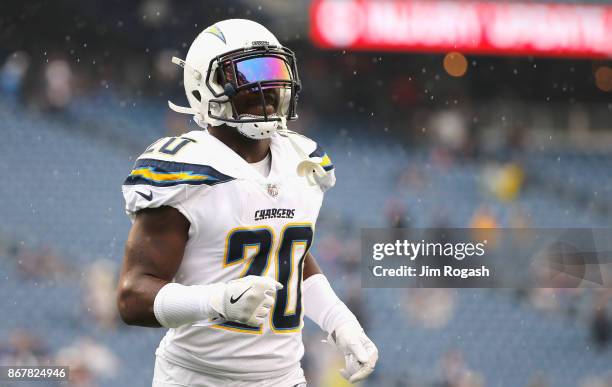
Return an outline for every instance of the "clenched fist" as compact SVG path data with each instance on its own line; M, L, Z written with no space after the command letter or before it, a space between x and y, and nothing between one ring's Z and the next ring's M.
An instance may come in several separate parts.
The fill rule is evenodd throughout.
M261 325L266 317L268 316L275 299L276 291L283 288L281 284L269 277L263 277L250 275L242 278L230 281L223 286L218 288L218 291L211 295L210 302L211 307L223 318L227 320L241 323L256 327Z

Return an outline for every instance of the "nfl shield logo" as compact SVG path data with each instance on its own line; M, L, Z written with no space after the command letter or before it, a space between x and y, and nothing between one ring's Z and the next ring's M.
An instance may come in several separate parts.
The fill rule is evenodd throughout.
M279 189L277 185L275 184L267 184L267 191L270 196L275 197L278 195L279 191Z

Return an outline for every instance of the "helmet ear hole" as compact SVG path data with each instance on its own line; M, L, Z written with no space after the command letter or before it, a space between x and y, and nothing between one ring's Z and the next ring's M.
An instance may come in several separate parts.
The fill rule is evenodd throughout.
M198 90L194 90L193 89L192 94L197 100L201 102L201 95L199 91Z

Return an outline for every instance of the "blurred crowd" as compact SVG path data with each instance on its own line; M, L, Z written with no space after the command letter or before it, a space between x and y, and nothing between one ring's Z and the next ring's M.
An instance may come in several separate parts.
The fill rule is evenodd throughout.
M69 382L60 384L78 387L97 387L96 379L107 379L115 376L119 366L118 359L111 349L106 346L101 342L88 337L76 337L73 343L61 348L51 350L43 338L32 332L25 330L15 330L9 336L7 342L0 341L0 365L21 366L55 366L60 365L69 367Z
M184 101L180 68L171 63L171 56L185 57L190 43L200 31L217 20L232 17L252 18L267 25L278 34L281 41L296 52L303 86L296 129L309 130L316 128L338 131L359 128L372 135L391 136L407 145L417 146L429 143L441 144L468 157L523 148L545 140L527 136L534 127L572 133L572 142L590 138L590 130L607 128L612 109L609 92L596 86L596 74L612 74L610 62L570 59L469 57L466 75L455 78L444 70L443 55L409 55L402 53L323 51L313 46L308 37L308 1L296 2L291 17L300 19L279 21L283 8L264 1L257 8L242 0L223 6L211 1L188 1L177 6L166 0L145 0L119 6L111 12L96 5L69 1L54 5L46 1L25 8L21 2L10 2L6 25L10 27L0 40L6 44L0 45L0 92L34 109L61 112L78 96L110 93L129 103L146 98L165 106L167 99ZM19 32L25 24L36 26L34 30Z

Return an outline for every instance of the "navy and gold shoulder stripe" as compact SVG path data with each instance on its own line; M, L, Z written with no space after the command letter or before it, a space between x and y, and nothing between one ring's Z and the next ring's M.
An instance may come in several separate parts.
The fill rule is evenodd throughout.
M175 186L180 184L197 185L205 184L209 186L234 180L234 178L221 173L215 169L209 166L174 162L151 159L140 159L135 164L130 174L125 180L124 185L146 184L161 187Z
M320 164L323 168L325 171L329 171L335 168L330 158L322 148L317 144L317 148L308 156L311 157L318 157L322 158L322 162Z

